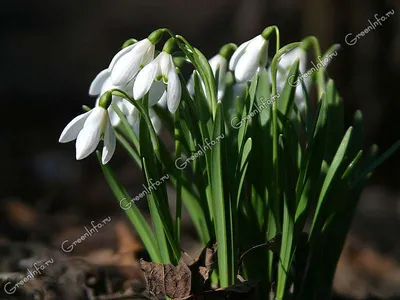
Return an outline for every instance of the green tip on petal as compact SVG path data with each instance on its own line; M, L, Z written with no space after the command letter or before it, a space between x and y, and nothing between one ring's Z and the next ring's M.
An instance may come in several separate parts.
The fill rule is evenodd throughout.
M107 91L100 97L99 102L99 106L105 109L109 109L107 108L111 105L112 99L112 93L111 91Z
M123 43L122 48L122 49L127 47L138 42L139 41L133 38L127 40Z
M154 31L148 36L148 40L154 45L158 44L160 41L163 35L164 31L162 29L158 29Z
M165 44L164 43L163 49L162 51L167 53L170 54L172 53L176 43L175 40L176 39L172 37L170 38L169 38Z
M229 43L220 48L219 54L228 60L230 59L233 54L236 50L237 49L237 45L233 43Z
M270 26L266 28L265 28L261 34L262 37L266 40L268 40L271 35L274 31L274 29L275 31L274 26Z

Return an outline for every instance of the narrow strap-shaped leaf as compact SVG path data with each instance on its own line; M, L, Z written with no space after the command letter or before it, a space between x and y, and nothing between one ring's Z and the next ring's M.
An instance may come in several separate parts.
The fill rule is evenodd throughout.
M296 200L295 189L295 178L296 162L286 142L285 134L289 134L287 139L290 139L290 133L284 132L284 135L280 135L280 144L281 154L280 158L281 162L280 164L283 168L281 184L282 184L283 196L283 215L282 236L282 240L278 273L278 280L276 294L276 299L283 299L287 286L287 279L290 273L290 269L292 252L294 229L294 217Z
M177 263L180 256L180 250L173 235L174 229L171 215L169 210L167 193L164 180L160 185L155 186L153 191L152 191L147 195L151 216L160 250L164 263ZM141 116L140 121L140 136L139 134L142 159L142 164L145 178L149 187L155 185L155 182L160 180L163 175L161 175L162 167L158 161L153 149L153 143L144 119Z
M228 263L230 259L230 251L233 249L228 249L230 244L227 238L227 221L225 209L225 205L223 188L222 171L221 148L221 144L216 142L211 151L212 163L208 166L210 166L212 197L214 209L214 219L216 235L218 246L218 266L221 286L226 287L232 284L234 280L232 266ZM223 134L222 106L221 102L218 102L217 107L214 131L214 140L222 134Z
M116 198L120 200L120 205L122 204L123 208L129 219L138 233L146 249L149 253L151 258L154 262L162 262L155 238L146 220L137 207L136 204L131 202L131 198L126 191L121 185L115 176L108 164L102 164L101 160L101 156L100 152L97 152L98 160L103 172L106 179L110 187Z
M321 190L318 201L310 232L310 239L313 239L318 232L321 227L320 220L321 220L322 210L330 190L335 179L339 176L343 160L347 154L349 144L353 128L350 127L343 138L341 143L330 166Z
M292 83L296 82L299 75L299 60L297 59L291 67L288 76L281 94L280 95L278 102L278 108L280 112L288 118L290 117L289 113L291 113L294 102L296 91L297 86Z

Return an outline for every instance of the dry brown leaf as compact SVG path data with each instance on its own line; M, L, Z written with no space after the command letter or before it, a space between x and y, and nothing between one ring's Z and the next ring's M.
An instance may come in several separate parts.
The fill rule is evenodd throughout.
M210 287L209 285L205 285L209 277L210 272L211 272L216 259L216 254L217 248L216 244L210 241L207 245L202 251L198 258L194 263L189 266L192 274L192 293L198 293L205 290L209 289Z
M156 296L162 294L174 299L180 299L189 296L191 289L191 271L181 258L177 266L173 266L172 264L162 264L151 262L147 262L142 259L140 261L141 267L144 272L149 291Z

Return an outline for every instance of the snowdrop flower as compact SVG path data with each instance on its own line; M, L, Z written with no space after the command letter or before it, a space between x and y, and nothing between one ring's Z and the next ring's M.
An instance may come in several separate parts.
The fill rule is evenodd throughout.
M108 114L107 108L111 102L111 92L107 92L99 99L99 105L89 111L74 118L64 129L59 139L59 143L66 143L76 139L76 159L80 160L90 155L97 147L101 139L103 139L102 162L104 165L110 160L115 150L116 144L116 138Z
M156 30L147 38L126 47L121 50L116 54L112 60L108 69L111 75L112 84L119 86L121 85L125 85L135 77L139 70L149 63L154 59L155 45L158 43L162 36L162 30Z
M96 106L97 106L101 95L110 90L114 89L118 89L123 91L129 94L131 92L133 85L133 81L126 85L121 86L117 86L112 83L108 69L105 69L98 74L92 82L89 89L89 95L94 96L98 96L96 102ZM136 121L131 118L135 115L134 112L137 109L128 101L118 96L112 95L112 103L117 105L118 107L127 118L127 119L132 121L131 125ZM119 125L121 121L114 109L109 105L108 112L109 116L112 126L115 127Z
M256 72L262 70L266 66L268 55L268 40L261 34L250 40L240 45L235 52L232 57L229 64L229 69L234 72L237 83L244 83L252 79Z
M280 59L278 63L277 80L277 92L281 93L287 81L291 86L296 87L295 92L295 100L296 104L300 111L301 111L305 108L305 104L302 87L300 79L294 82L293 83L293 78L288 77L290 70L292 66L297 59L299 60L299 71L300 75L306 73L306 68L307 54L305 50L301 47L297 47L284 54ZM307 90L311 83L310 78L305 78L304 81Z
M233 44L227 44L221 48L220 52L209 60L210 66L215 77L218 68L219 71L218 84L218 92L217 99L221 101L225 93L226 81L226 75L228 67L228 61L237 47ZM194 86L194 79L193 74L189 80L187 86L188 90L191 95L195 95ZM205 93L205 86L203 80L200 79L202 84L204 93Z
M149 100L149 107L166 97L167 106L169 111L173 113L176 111L179 105L181 96L181 85L171 54L174 43L174 41L171 37L165 44L162 52L150 63L141 70L136 77L133 89L133 95L136 100L141 98L157 85L162 88L163 92L161 98L158 98L150 95ZM162 78L163 85L159 85Z

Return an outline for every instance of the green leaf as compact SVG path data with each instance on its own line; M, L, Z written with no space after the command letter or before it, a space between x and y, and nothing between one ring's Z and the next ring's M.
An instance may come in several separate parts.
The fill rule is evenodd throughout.
M215 218L214 220L216 236L218 247L218 265L221 287L226 287L230 285L234 282L234 277L233 266L229 264L232 249L229 249L230 244L227 237L227 223L223 187L222 174L221 145L221 141L212 147L211 154L212 162L210 165L211 182L213 206ZM222 103L218 101L215 121L213 139L215 140L220 137L223 132Z
M400 140L394 144L377 159L367 167L365 169L359 177L353 184L353 185L357 185L358 183L364 179L366 179L371 172L380 165L397 151L400 147Z
M329 138L327 140L327 145L325 149L325 155L324 159L330 164L340 143L342 137L344 133L344 115L342 102L335 87L333 80L329 80L327 86L327 90L326 97L328 105L328 125L327 134ZM352 135L354 136L358 134L356 133ZM357 145L357 149L359 149L359 145Z
M321 227L320 223L322 218L323 213L322 210L325 204L325 202L332 187L335 179L337 179L340 174L342 163L347 153L350 140L353 128L350 127L343 138L341 143L334 157L331 165L329 169L322 187L318 201L317 206L314 217L310 232L310 239L314 238L318 233L318 231Z
M142 159L142 165L144 173L148 186L150 187L154 185L156 181L161 181L161 184L156 186L156 189L147 195L152 222L153 223L160 252L164 263L171 263L175 264L178 262L180 255L180 251L173 234L174 230L174 227L168 204L168 198L166 190L165 182L160 179L170 174L161 175L162 167L155 154L153 148L154 146L143 116L140 119L140 136L139 134Z
M303 230L305 223L307 219L310 207L315 204L315 200L320 190L320 184L321 170L327 137L326 133L327 131L328 105L324 95L319 103L317 114L317 118L314 127L313 134L313 138L308 142L303 163L301 167L297 182L296 191L297 207L295 217L295 224L296 238L298 238Z
M137 207L135 203L131 203L129 199L132 199L121 185L115 176L108 164L103 165L101 161L101 155L99 151L97 153L98 159L104 175L108 183L116 198L120 201L120 205L128 209L123 209L127 215L129 219L138 233L143 243L151 258L155 262L162 262L155 238L146 220ZM128 202L124 201L128 199Z
M285 141L291 139L290 133L283 132L285 134L280 136L280 146L282 152L280 156L280 164L283 168L284 172L281 172L282 179L281 181L283 193L283 216L282 237L282 241L280 255L280 262L278 270L278 280L276 294L276 299L283 299L286 289L288 276L289 278L292 253L292 247L294 240L294 216L296 200L295 189L295 181L296 161L292 155L292 151ZM286 133L288 135L287 139L285 137Z
M278 103L278 110L287 118L289 118L292 111L292 106L293 108L294 103L296 88L297 86L292 83L296 82L299 74L299 60L297 59L291 67L283 89L281 94L280 95Z
M241 159L240 163L239 168L240 169L236 171L239 184L238 182L237 196L236 203L236 209L238 208L241 196L244 181L246 174L247 169L249 162L249 157L252 147L252 139L248 138L243 148L243 151L241 155L240 154Z

